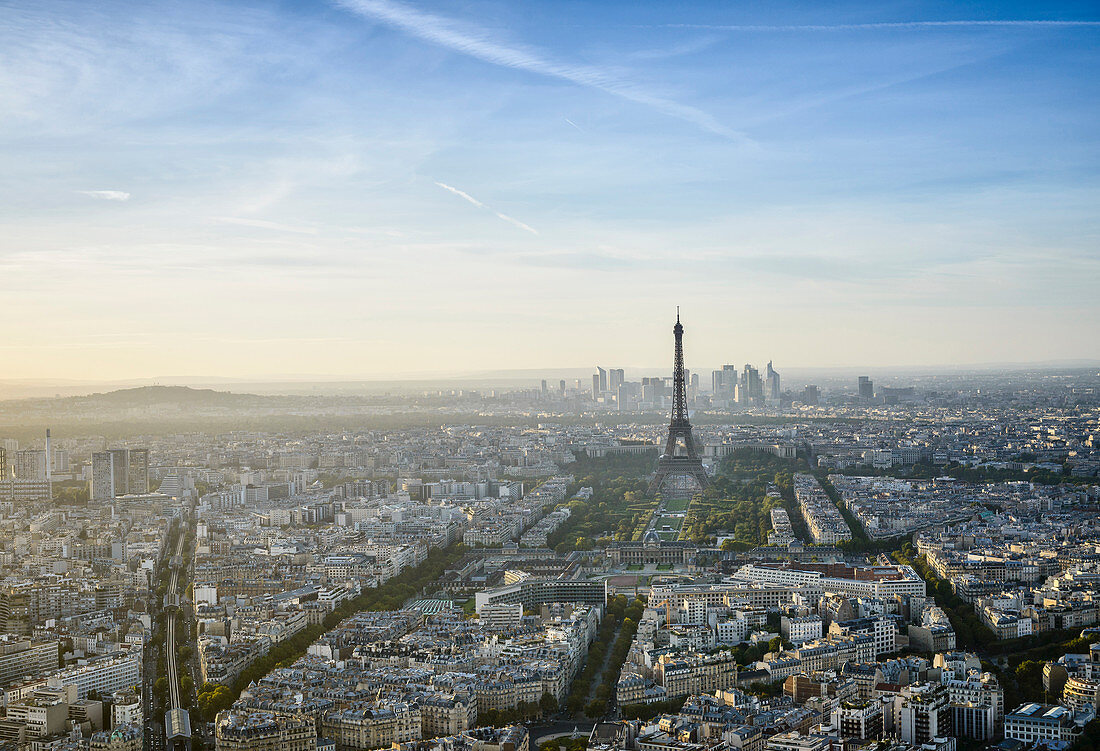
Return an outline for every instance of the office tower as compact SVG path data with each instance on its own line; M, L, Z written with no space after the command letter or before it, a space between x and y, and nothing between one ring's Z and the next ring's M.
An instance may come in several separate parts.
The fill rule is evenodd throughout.
M575 389L578 393L581 391L582 387L581 383L581 379L577 378L579 379L575 379Z
M608 373L609 377L608 386L609 390L613 392L617 392L618 388L624 381L624 370L620 368L618 369L611 369Z
M781 387L779 374L773 368L772 362L768 361L766 368L765 383L766 388L765 393L765 398L769 401L778 402L780 399Z
M642 401L655 404L664 398L665 390L664 379L657 377L643 377L641 382L642 386Z
M649 487L649 494L653 495L660 491L668 479L675 477L684 477L693 478L700 490L706 487L708 480L700 458L697 454L688 415L682 341L683 329L677 311L677 320L673 330L674 342L673 406L665 449L658 461L657 471Z
M806 385L802 392L800 400L803 404L810 406L818 406L820 396L818 387L815 385Z
M616 393L616 399L619 411L625 411L635 409L640 393L640 385L637 383L624 382L619 384Z
M7 460L7 451L4 447L0 446L0 479L9 479L9 476Z
M603 367L596 366L597 374L596 373L600 393L604 392L608 390L608 383L607 372Z
M566 391L566 383L565 379L561 379L559 383L560 395L564 398Z
M873 398L874 392L873 381L867 376L859 376L857 384L858 390L858 395L862 398Z
M546 379L541 379L541 393L545 396L548 392L548 383Z
M737 386L736 399L737 403L743 405L749 405L758 403L763 400L763 383L758 370L746 363Z
M712 390L715 395L727 398L732 398L735 392L738 379L738 375L736 366L727 364L723 366L721 370L716 370L712 372Z
M601 392L600 383L600 378L599 374L592 374L592 396L593 400L597 400Z

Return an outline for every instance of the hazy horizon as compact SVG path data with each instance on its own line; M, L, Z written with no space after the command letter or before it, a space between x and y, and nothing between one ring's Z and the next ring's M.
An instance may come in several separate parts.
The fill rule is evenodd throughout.
M1100 12L1090 3L1007 3L979 8L919 2L896 6L794 2L756 7L691 4L376 0L225 4L199 0L156 6L50 1L6 3L0 27L0 143L7 159L0 175L0 270L10 324L0 336L0 379L260 378L286 372L341 379L524 368L670 362L675 306L682 306L688 367L774 362L857 368L1099 360L1100 204Z
M536 388L544 378L556 390L559 379L565 379L569 388L574 388L574 380L579 378L583 390L590 388L594 367L549 367L544 368L480 371L411 373L372 377L346 377L318 374L255 374L251 376L227 377L212 375L167 375L114 379L0 379L0 400L79 396L147 386L181 386L241 393L276 394L305 392L332 393L381 392L387 389L402 391L456 388ZM799 389L807 383L853 386L856 375L868 375L887 384L905 383L906 379L942 377L949 378L970 374L979 376L1071 373L1100 370L1100 361L984 363L901 366L777 366L787 388ZM636 380L644 376L670 376L671 367L625 367L626 380ZM698 374L704 387L709 386L711 370L722 366L687 370ZM606 367L620 367L615 363L600 363Z

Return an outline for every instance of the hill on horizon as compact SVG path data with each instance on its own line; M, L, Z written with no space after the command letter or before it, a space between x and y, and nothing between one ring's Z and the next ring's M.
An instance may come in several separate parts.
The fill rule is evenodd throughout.
M74 406L93 406L138 407L168 404L233 407L256 405L273 398L249 393L242 393L184 386L151 385L121 389L78 396L55 398L51 401Z

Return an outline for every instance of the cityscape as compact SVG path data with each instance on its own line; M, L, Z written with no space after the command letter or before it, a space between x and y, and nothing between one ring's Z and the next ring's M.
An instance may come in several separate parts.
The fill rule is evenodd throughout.
M174 0L0 0L0 405L0 751L1100 751L1100 6L1093 2L656 2L652 0Z
M590 380L537 379L532 388L424 393L435 405L488 418L403 428L174 430L112 437L54 432L3 439L2 659L6 717L0 721L2 743L39 750L234 749L567 749L701 751L705 749L974 748L984 745L1076 747L1095 727L1100 687L1100 376L1095 370L938 377L935 384L879 386L865 375L826 386L785 382L776 367L722 366L705 379L688 370L690 331L676 316L671 375L627 380L623 369L598 367ZM146 386L97 396L141 421L143 405L165 415L218 398L219 391ZM416 405L394 396L387 419L401 408ZM55 398L60 423L72 399ZM8 401L11 412L43 405Z

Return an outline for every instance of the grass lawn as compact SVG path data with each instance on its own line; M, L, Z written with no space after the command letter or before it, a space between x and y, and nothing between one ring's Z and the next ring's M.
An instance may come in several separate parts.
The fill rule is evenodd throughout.
M691 499L671 499L665 502L665 510L671 512L682 512L687 510L691 503Z
M657 520L656 527L659 531L663 527L667 526L674 530L680 530L684 520L683 517L676 517L662 516Z

